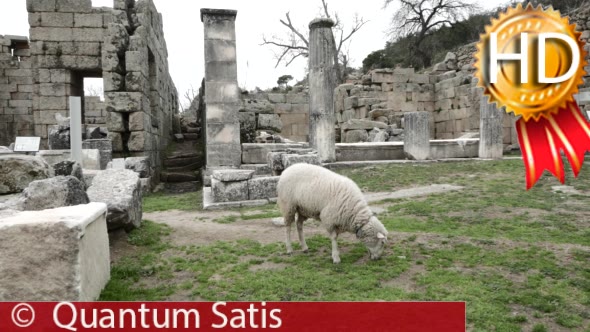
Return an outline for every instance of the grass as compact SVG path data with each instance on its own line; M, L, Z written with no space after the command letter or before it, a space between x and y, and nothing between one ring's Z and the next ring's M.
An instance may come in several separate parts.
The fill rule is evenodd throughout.
M249 240L185 246L176 245L166 240L173 230L163 225L146 221L143 227L130 233L129 242L135 249L113 266L111 281L101 296L101 300L141 301L180 298L191 300L287 301L310 300L368 300L467 301L468 329L475 331L548 331L559 330L590 331L590 206L586 195L569 195L551 190L559 182L545 175L531 191L524 190L524 172L521 161L500 161L395 165L341 170L367 191L387 191L435 183L447 183L464 186L463 191L384 203L388 209L379 216L394 237L380 261L369 261L364 246L357 242L340 241L342 264L332 265L329 254L330 242L324 235L308 238L310 253L287 256L282 242L265 245ZM155 211L168 208L193 209L198 217L198 208L189 203L193 198L186 194L179 197L156 196L147 198L148 206ZM234 210L217 222L272 218L279 215L275 205L265 207ZM585 194L590 190L590 174L584 170L577 181L568 176L568 184Z
M159 193L155 193L145 196L143 200L143 212L156 212L173 210L194 211L198 211L202 210L202 190L197 192L191 192L182 194L170 195L161 192Z

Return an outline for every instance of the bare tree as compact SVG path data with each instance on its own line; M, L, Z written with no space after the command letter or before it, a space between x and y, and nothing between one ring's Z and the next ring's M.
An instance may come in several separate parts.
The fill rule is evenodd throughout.
M289 12L287 12L284 19L280 20L281 24L285 26L288 30L288 34L284 37L272 36L270 39L263 35L263 45L269 45L277 49L276 56L277 61L275 67L277 67L283 61L287 67L295 60L300 57L308 57L309 53L309 42L307 38L308 33L303 33L294 25ZM344 81L346 72L346 67L349 61L347 49L351 41L352 36L357 32L368 22L361 17L355 15L353 24L347 32L337 13L330 14L326 0L321 0L322 4L322 17L333 19L335 23L333 30L335 37L335 53L334 62L336 65L338 81Z
M422 44L431 32L443 26L451 26L457 22L467 18L469 14L480 8L476 5L466 0L385 0L385 7L392 3L400 3L400 8L394 15L390 32L394 39L409 37L413 39L411 50L421 61L422 66L429 67L432 61L431 53L424 50Z
M100 97L102 100L104 96L104 92L102 86L97 85L93 84L86 84L88 85L84 85L84 94L85 96L89 96Z
M183 113L187 111L191 106L198 94L198 90L197 92L191 84L190 88L185 91L182 102L180 104L181 110Z

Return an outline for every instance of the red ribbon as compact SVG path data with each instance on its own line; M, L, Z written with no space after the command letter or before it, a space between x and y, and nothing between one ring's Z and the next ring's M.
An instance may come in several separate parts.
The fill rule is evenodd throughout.
M562 184L566 180L560 150L565 152L574 174L577 178L583 164L585 152L590 149L590 125L581 112L576 102L568 102L565 108L560 109L557 114L539 118L538 122L534 120L526 121L521 117L516 123L516 128L526 170L526 184L527 190L533 187L545 170L549 170Z

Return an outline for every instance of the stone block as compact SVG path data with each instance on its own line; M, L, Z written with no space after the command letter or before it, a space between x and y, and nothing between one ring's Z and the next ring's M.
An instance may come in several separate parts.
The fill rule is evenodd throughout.
M502 122L504 117L504 111L497 109L496 104L492 104L488 103L489 99L487 96L483 96L480 105L480 134L479 157L487 159L501 159L503 155L503 141L504 139Z
M238 111L239 105L234 103L206 103L205 115L208 123L218 122L221 123L234 123L238 121Z
M212 191L214 202L222 202L243 201L248 200L248 181L246 180L241 181L225 182L218 180L214 178L211 178L211 183Z
M0 257L0 301L72 301L96 301L110 278L110 260L109 243L106 225L106 205L101 203L90 204L73 206L36 212L30 211L18 213L2 219L0 223L0 250L4 253Z
M300 93L289 93L287 94L286 95L286 102L292 104L307 104L309 103L309 99L308 95Z
M352 96L354 97L349 97L345 98L344 102L344 106L345 110L347 110L355 108L359 106L359 98L356 96Z
M141 72L137 71L129 71L126 75L124 80L125 84L125 90L131 92L146 92L150 91L149 82L145 75Z
M233 123L208 123L206 130L207 140L208 144L240 144L240 137L239 124Z
M52 12L56 10L56 0L26 0L26 7L28 12Z
M257 129L262 130L271 130L277 132L281 132L283 126L281 120L281 119L278 114L259 114L258 119L258 124Z
M203 12L201 17L205 27L204 32L204 36L205 40L211 39L216 40L236 40L235 29L235 16L226 16L220 17L214 14L203 14Z
M239 99L240 91L237 83L217 82L205 82L205 100L206 104L213 103L238 103Z
M55 176L73 176L79 180L79 181L84 182L83 172L81 164L75 161L71 160L65 160L53 164L52 167L54 171ZM84 203L85 204L88 202Z
M286 95L281 93L270 93L272 94L268 94L269 101L274 104L285 103L286 103Z
M341 125L341 129L346 130L370 130L374 128L382 129L386 129L387 128L387 124L381 122L373 121L362 119L353 119L346 122Z
M129 131L141 131L148 130L152 127L151 124L151 119L150 115L144 112L134 112L129 115Z
M26 211L38 211L68 206L71 206L89 203L89 199L85 191L85 185L77 178L73 176L58 176L47 179L32 181L28 187L24 189L21 199L22 209Z
M42 159L37 157L13 154L2 154L0 157L0 194L18 193L25 189L32 181L45 179L51 176L51 170L48 164Z
M125 63L126 67L125 67L128 72L131 71L141 72L145 77L149 77L149 69L148 56L147 52L137 51L127 51L125 54Z
M271 152L277 152L284 151L290 148L301 148L305 145L301 144L291 143L263 143L265 144L251 143L253 144L244 143L242 146L242 164L264 164L268 163L268 154Z
M369 141L369 136L366 130L362 129L358 129L356 130L350 130L344 131L343 138L343 143L356 143L365 142Z
M51 27L32 27L30 30L30 41L73 41L73 35L72 28Z
M56 0L56 10L60 12L88 13L92 11L92 0Z
M70 28L74 26L74 13L44 12L35 14L40 16L37 20L38 24L34 26L49 27L70 27ZM34 14L29 14L30 19L32 15L36 15Z
M306 154L285 154L281 155L283 168L286 169L291 166L298 163L304 163L316 165L321 165L320 156L316 153L310 153Z
M106 118L107 124L107 128L109 132L124 132L126 131L122 113L111 111L112 112L107 112L107 116Z
M125 86L126 77L118 73L114 72L104 72L103 75L103 86L104 92L114 92L122 90Z
M142 216L142 200L141 183L138 174L130 170L110 169L98 173L95 177L92 184L87 192L91 202L97 202L106 203L108 212L107 217L107 225L109 230L123 228L128 231L141 226Z
M214 62L236 62L236 44L235 40L205 40L205 59L207 63ZM213 76L211 77L206 77L209 79L213 79L217 76Z
M272 177L259 177L248 180L249 199L252 200L277 198L277 186L279 178L277 175Z
M405 134L404 141L404 153L408 159L415 160L425 160L429 158L430 150L430 144L429 113L425 112L414 112L410 113L405 113L404 116Z
M380 71L376 70L371 73L371 79L372 83L391 83L394 81L394 77L393 72Z
M142 93L138 92L110 92L105 94L105 100L106 110L109 112L137 112L150 109L147 100Z
M221 170L214 170L212 173L212 178L222 182L227 182L246 181L252 178L254 172L253 170L233 169L223 169Z
M241 148L240 144L208 144L207 153L207 166L210 167L239 167L241 163Z
M107 164L112 160L113 142L109 139L90 139L82 141L83 150L99 150L99 159L98 163L99 169L103 170L106 169Z
M103 20L104 14L100 13L74 13L74 26L84 28L103 28Z
M235 82L237 79L237 63L234 61L212 61L210 62L206 62L205 67L205 77L208 82Z
M151 137L147 132L141 131L135 131L137 132L132 132L130 136L127 144L129 151L134 152L151 151L153 148Z
M125 168L133 171L138 174L140 178L149 178L152 174L150 158L148 157L129 157L125 159Z

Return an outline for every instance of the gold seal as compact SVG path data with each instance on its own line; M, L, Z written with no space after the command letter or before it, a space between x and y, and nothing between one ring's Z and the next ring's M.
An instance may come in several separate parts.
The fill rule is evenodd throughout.
M490 102L496 102L498 107L506 106L506 112L512 112L517 116L522 116L525 121L532 119L537 120L541 117L556 113L562 108L566 107L567 101L573 101L573 95L578 92L578 86L583 83L584 67L587 63L583 43L580 39L581 33L575 31L575 25L570 25L568 18L562 18L559 12L549 8L544 11L540 5L536 9L530 4L525 8L519 3L516 7L510 7L487 27L477 47L476 62L478 85L484 88L484 93L490 96ZM574 57L579 55L579 63L572 77L565 81L556 83L540 83L542 65L539 57L540 47L540 36L545 42L545 78L560 78L570 72ZM523 54L527 56L526 63L514 60L503 60L498 62L496 81L492 83L490 68L492 68L490 52L494 42L497 46L496 54ZM561 34L575 41L576 50L562 39L547 39L548 34ZM492 43L492 33L495 37ZM523 76L529 79L523 81Z

